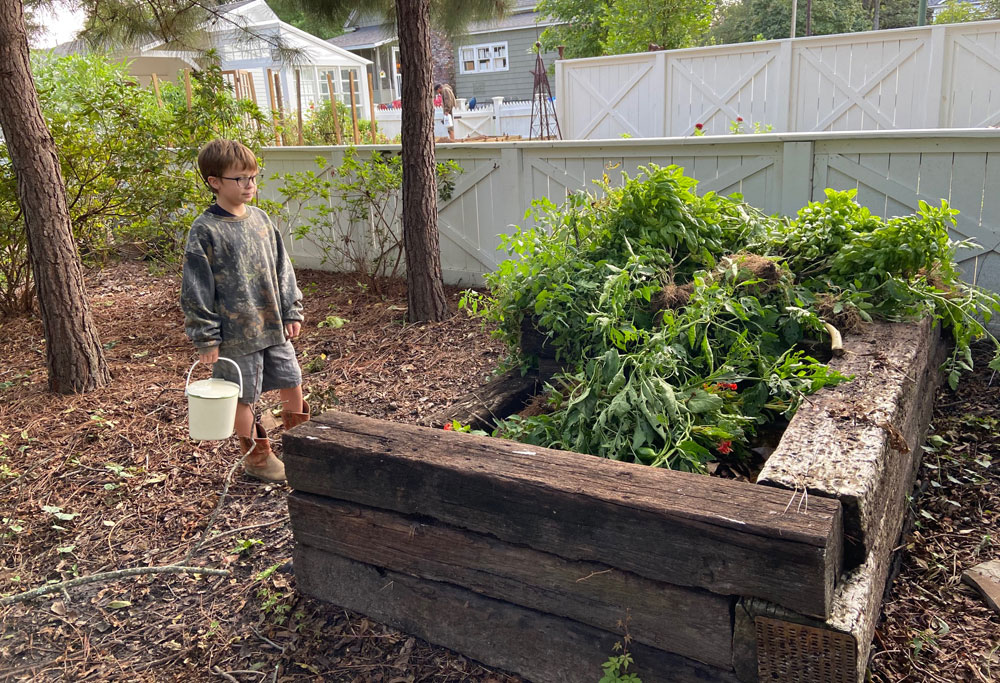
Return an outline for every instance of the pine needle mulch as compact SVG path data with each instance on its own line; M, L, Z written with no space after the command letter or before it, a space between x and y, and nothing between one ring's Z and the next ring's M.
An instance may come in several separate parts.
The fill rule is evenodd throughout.
M62 396L47 393L41 323L26 318L0 323L0 575L0 596L53 582L132 567L188 565L226 569L231 575L156 574L83 585L58 594L0 608L0 680L147 681L435 681L510 682L520 680L356 615L296 594L289 564L292 550L284 487L267 486L235 472L219 513L206 537L201 536L219 501L237 454L236 442L192 442L187 434L184 376L196 357L183 332L177 274L152 276L138 263L88 273L88 292L114 381L110 387L84 395ZM381 283L383 295L350 276L302 271L298 280L305 293L307 323L297 346L313 410L331 408L412 423L490 375L502 349L464 312L440 323L404 325L405 295L400 283ZM448 290L449 306L456 311L459 291ZM276 396L265 396L265 409L277 408ZM280 448L279 426L269 432Z
M883 606L884 619L876 634L871 672L876 683L897 683L908 681L993 683L1000 680L1000 615L990 609L975 590L962 582L962 571L1000 557L1000 375L988 370L989 348L975 347L976 374L963 377L956 393L944 387L937 395L930 433L912 500L910 525L901 542L900 573L888 590Z
M374 683L453 682L514 683L521 680L341 609L298 595L289 563L292 547L283 487L267 486L234 472L236 441L199 443L188 440L183 381L195 355L183 333L176 273L153 275L134 262L88 273L88 291L114 381L107 389L72 397L46 392L44 343L37 319L0 321L0 558L0 596L51 583L125 568L188 565L229 570L229 576L167 572L88 584L0 609L0 680L149 681L334 681ZM959 578L964 568L997 556L1000 497L996 467L1000 426L1000 382L981 370L954 394L945 390L938 398L935 427L942 440L926 458L913 511L918 524L904 540L902 573L891 590L877 639L872 673L875 681L1000 681L1000 621ZM297 347L313 410L336 409L402 422L416 422L491 375L504 350L461 311L442 323L404 325L405 293L400 283L359 284L354 276L302 271L298 282L306 293L307 322ZM456 311L458 289L448 290L449 304ZM276 408L276 397L265 397L265 412Z

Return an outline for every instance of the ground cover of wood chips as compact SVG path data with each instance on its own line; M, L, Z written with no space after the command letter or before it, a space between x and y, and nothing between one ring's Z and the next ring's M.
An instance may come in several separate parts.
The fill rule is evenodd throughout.
M183 378L195 355L183 332L176 273L152 275L144 265L133 263L87 273L89 295L115 381L111 387L85 395L59 396L46 392L41 324L33 318L0 322L0 554L0 596L58 581L134 567L189 565L229 570L229 575L153 574L92 583L0 609L0 680L149 681L353 681L378 683L473 681L510 683L521 680L357 615L297 595L290 563L292 547L283 486L267 486L233 471L235 441L194 443L187 438ZM934 418L936 451L926 457L913 507L916 525L904 540L902 570L884 607L887 617L878 634L873 674L876 681L1000 681L1000 620L960 578L962 569L998 556L1000 517L999 459L1000 380L981 370L955 393L942 391ZM302 271L298 281L305 292L307 321L297 346L310 401L316 409L334 408L394 421L416 422L487 378L505 351L461 311L442 323L404 325L405 299L402 283L385 283L380 294L351 276ZM457 310L458 289L448 289L450 307ZM265 397L265 408L275 408L276 397Z

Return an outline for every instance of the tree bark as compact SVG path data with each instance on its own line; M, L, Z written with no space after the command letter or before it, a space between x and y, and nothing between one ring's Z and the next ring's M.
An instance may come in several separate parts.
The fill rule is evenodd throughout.
M110 383L110 376L86 295L82 267L73 239L64 183L53 137L45 124L31 74L22 0L3 0L0 4L0 123L12 162L25 221L29 255L46 343L49 389L61 393L85 392Z
M437 195L435 175L435 142L433 124L432 69L430 15L430 0L396 0L402 75L402 119L401 136L403 175L402 188L402 218L404 249L406 258L408 319L412 322L443 320L448 313L441 272L439 239L437 227Z

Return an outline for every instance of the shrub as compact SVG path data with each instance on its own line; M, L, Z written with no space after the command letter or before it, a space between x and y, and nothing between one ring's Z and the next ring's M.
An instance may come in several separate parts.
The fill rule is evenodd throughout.
M403 248L400 222L402 175L402 164L400 155L374 151L367 157L360 156L355 148L349 146L339 168L328 167L323 157L316 158L317 170L276 175L282 202L261 202L262 208L297 240L307 240L319 251L322 263L332 262L343 268L366 277L374 290L378 292L379 278L398 276L402 264ZM451 196L455 176L463 170L454 161L438 162L436 169L439 199L445 200Z
M252 103L234 101L216 64L194 74L192 106L188 109L184 87L164 82L162 92L164 106L160 108L152 91L137 86L123 63L114 63L99 55L56 57L46 54L34 54L33 71L43 113L57 145L74 234L84 261L101 262L125 249L150 258L174 258L194 216L208 199L195 165L198 148L213 137L233 137L258 149L263 138L260 113ZM29 310L33 297L24 234L24 224L17 199L16 186L6 145L0 146L0 309L7 314Z

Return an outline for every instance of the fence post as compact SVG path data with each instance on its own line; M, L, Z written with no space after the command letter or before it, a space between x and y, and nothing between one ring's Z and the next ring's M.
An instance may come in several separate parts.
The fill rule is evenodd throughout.
M812 194L813 156L813 141L789 141L782 144L781 173L780 200L781 214L788 216L795 216L797 211L811 200Z
M500 167L498 171L500 175L498 185L499 194L495 195L503 198L502 202L509 208L504 212L502 224L493 226L497 234L510 232L509 226L513 224L519 224L526 208L525 199L522 195L522 179L523 153L520 146L506 146L500 150Z
M501 124L501 113L504 100L504 96L492 97L494 113L493 117L494 125L494 135L499 136L503 135L503 132Z
M777 115L773 123L775 132L788 132L794 130L794 115L793 108L797 99L798 80L793 72L795 65L793 57L794 44L792 39L786 39L779 42L775 68L777 78L772 80L772 96L777 108ZM768 107L765 101L765 112Z
M671 119L670 104L670 80L668 72L668 53L664 50L656 51L655 60L653 83L658 85L662 90L664 103L660 113L662 119L659 126L654 127L646 137L655 137L659 136L666 137L670 137L670 123Z
M569 122L566 118L566 103L569 96L568 88L566 88L566 74L560 50L560 58L555 63L555 110L557 119L560 123L560 127L563 134L563 139L569 139L567 130ZM529 135L530 133L530 122L529 124Z
M946 52L947 25L936 25L930 28L928 35L928 65L926 98L925 128L932 128L947 127L951 125L950 120L944 120L947 116L951 86L950 60Z

